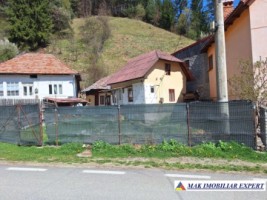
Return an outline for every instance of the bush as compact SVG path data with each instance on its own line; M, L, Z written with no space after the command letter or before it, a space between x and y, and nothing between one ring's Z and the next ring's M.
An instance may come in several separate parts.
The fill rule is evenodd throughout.
M0 62L3 62L12 58L16 56L19 52L18 48L17 47L14 43L9 42L9 40L5 39L4 40L0 40Z

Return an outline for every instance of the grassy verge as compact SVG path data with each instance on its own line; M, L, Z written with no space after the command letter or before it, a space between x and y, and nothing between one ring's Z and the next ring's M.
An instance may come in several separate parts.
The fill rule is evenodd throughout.
M103 142L97 142L92 145L92 158L80 158L76 156L85 150L81 144L65 144L59 147L53 147L49 146L41 147L25 147L13 145L12 144L0 143L0 160L9 161L37 162L44 163L57 163L76 164L91 163L99 165L116 166L140 166L146 168L157 167L169 169L196 169L218 171L252 172L257 173L267 173L267 153L258 153L247 147L236 143L230 142L231 143L220 142L216 144L210 143L199 145L191 148L172 140L166 143L166 141L159 145L142 145L144 146L124 145L119 146L110 144ZM185 162L182 158L186 158Z

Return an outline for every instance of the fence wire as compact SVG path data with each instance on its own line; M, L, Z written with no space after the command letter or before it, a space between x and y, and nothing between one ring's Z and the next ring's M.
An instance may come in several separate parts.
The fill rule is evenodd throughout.
M39 104L31 104L29 105L20 105L4 106L0 106L0 141L23 145L42 145L42 134L40 130L40 119Z
M119 107L114 106L98 107L70 107L48 108L45 111L45 119L46 127L45 142L49 144L73 142L92 143L99 140L102 140L112 144L130 143L137 144L155 144L160 143L164 140L174 139L183 144L194 145L204 142L230 141L234 141L245 144L255 149L255 130L254 107L253 103L245 101L237 101L228 103L202 102L171 104L141 105L123 105Z

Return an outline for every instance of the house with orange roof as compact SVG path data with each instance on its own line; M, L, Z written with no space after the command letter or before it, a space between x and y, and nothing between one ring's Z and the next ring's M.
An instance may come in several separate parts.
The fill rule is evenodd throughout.
M233 1L229 0L224 3L228 8L228 11L225 16L225 32L226 54L227 77L230 81L234 75L240 75L240 70L239 66L241 61L248 61L252 63L256 63L258 61L267 59L267 17L266 12L267 8L267 4L265 0L241 0L235 9L233 6ZM217 99L216 76L215 47L214 36L206 44L202 51L203 52L207 53L209 66L209 70L210 94L211 99L215 100ZM238 99L240 98L231 92L229 84L228 85L228 89L229 99L232 100Z
M233 0L224 0L224 16L225 32L227 76L229 81L235 75L240 75L240 62L247 61L254 63L261 60L266 60L267 56L267 16L265 12L267 9L267 4L265 0L241 0L235 9L233 5ZM214 35L211 35L201 40L172 54L179 59L187 63L195 78L195 80L189 84L188 89L195 90L201 87L203 93L201 98L213 100L217 100L216 73L215 48L215 39ZM229 83L228 85L229 100L235 100L240 98L236 94L232 94L230 88Z
M0 63L0 99L37 99L41 100L45 97L56 98L61 98L76 97L79 90L80 86L79 87L80 76L78 72L69 68L68 66L58 59L53 55L49 54L37 53L26 53L4 62Z
M106 84L110 86L114 99L113 104L118 104L122 105L131 104L150 104L183 102L183 95L186 91L186 82L193 79L192 75L183 62L172 55L157 50L140 55L128 61L128 63L117 72L110 76Z

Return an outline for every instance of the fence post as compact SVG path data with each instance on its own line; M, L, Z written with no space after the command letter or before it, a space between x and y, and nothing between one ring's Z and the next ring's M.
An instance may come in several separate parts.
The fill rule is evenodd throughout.
M117 109L118 107L118 133L119 145L121 145L121 119L120 108L121 110L119 103Z
M58 146L58 115L57 108L55 108L54 116L55 122L55 128L56 142L56 146Z
M21 145L21 112L20 114L21 109L20 111L20 106L18 105L16 105L16 108L18 117L18 121L19 135L19 145Z
M40 132L41 146L43 146L43 117L44 109L43 111L41 103L37 104L39 105L39 121L40 125L39 126Z
M187 123L188 137L188 146L192 147L191 146L191 139L190 124L190 116L189 107L189 103L186 103L187 117Z

